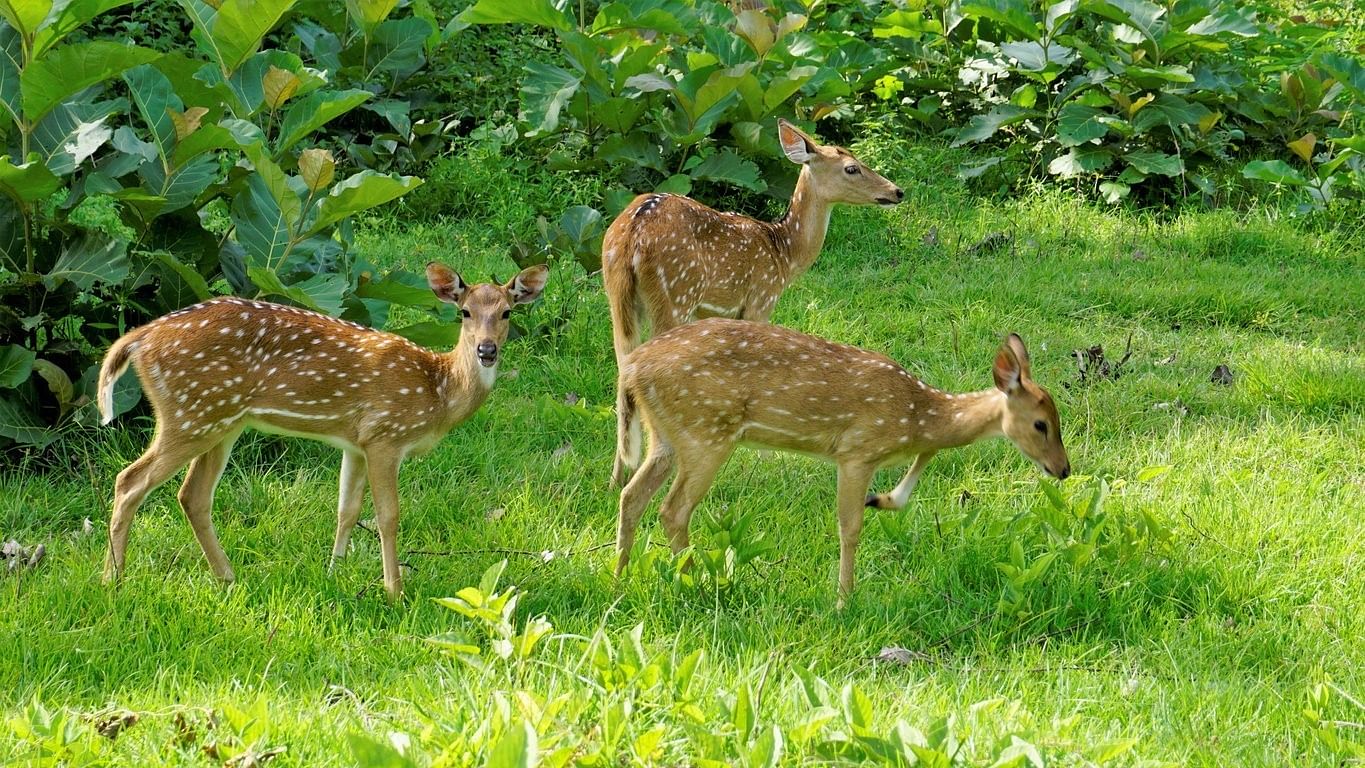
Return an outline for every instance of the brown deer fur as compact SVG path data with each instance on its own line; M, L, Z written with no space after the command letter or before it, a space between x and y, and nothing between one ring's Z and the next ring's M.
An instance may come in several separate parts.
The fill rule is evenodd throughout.
M766 322L783 290L811 266L824 244L831 208L835 203L896 205L904 192L841 147L823 146L784 120L779 122L779 139L788 158L802 166L786 215L776 222L767 222L728 212L720 212L686 197L667 194L647 194L637 197L611 224L603 239L603 274L613 326L613 340L618 365L641 341L646 322L656 335L699 318L721 316ZM618 485L625 480L624 468L618 464L612 475Z
M235 575L218 541L210 515L214 491L236 439L246 427L321 440L343 449L334 560L344 555L369 481L381 538L385 589L393 600L402 592L396 547L398 516L398 467L405 457L422 453L481 406L493 386L499 350L506 338L511 307L536 300L545 285L548 270L541 265L525 270L506 285L466 285L454 271L435 263L427 266L428 283L442 300L459 305L463 316L458 345L445 355L424 349L399 336L294 307L237 298L214 299L164 316L126 334L109 348L99 376L99 406L106 424L113 418L113 385L130 364L135 368L156 416L156 432L146 452L117 476L105 580L121 575L131 519L147 494L189 463L178 499L216 576L230 583Z
M802 453L827 459L837 464L840 543L840 601L852 591L854 554L860 538L864 506L901 507L924 467L935 452L1003 434L1050 475L1065 478L1071 470L1060 434L1058 413L1048 392L1031 380L1027 351L1018 336L1010 335L997 353L993 371L997 388L955 395L932 388L884 355L815 338L781 327L729 319L707 319L659 335L627 357L617 381L628 419L638 410L650 435L649 455L621 494L618 533L618 575L626 567L641 514L675 465L678 473L661 506L661 519L675 553L689 545L688 524L692 512L735 447L740 444ZM865 495L878 467L914 462L906 479L892 494ZM618 447L618 461L634 468L639 462L640 445L624 433Z

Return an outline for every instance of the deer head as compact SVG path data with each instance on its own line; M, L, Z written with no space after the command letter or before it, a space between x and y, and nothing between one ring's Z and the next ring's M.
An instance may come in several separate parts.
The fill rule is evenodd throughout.
M874 204L894 207L905 197L903 190L873 170L845 149L837 146L823 146L786 120L779 120L778 125L780 143L788 159L803 166L810 175L813 189L830 202L863 205Z
M1019 335L1010 334L997 352L992 371L996 387L1007 396L1000 427L1005 436L1046 473L1059 479L1065 479L1070 473L1069 459L1063 444L1057 409L1049 392L1032 380L1028 352Z

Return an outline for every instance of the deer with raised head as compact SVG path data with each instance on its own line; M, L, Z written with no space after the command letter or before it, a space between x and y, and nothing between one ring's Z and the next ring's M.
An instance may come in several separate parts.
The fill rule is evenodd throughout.
M837 203L894 206L904 198L903 190L871 169L843 148L821 145L786 120L778 120L779 143L788 159L802 167L785 216L773 223L729 212L720 212L686 197L660 193L639 195L610 225L603 238L602 266L613 328L613 339L618 368L629 353L640 344L646 322L654 336L697 319L716 316L767 322L782 291L811 266L823 247L832 206ZM617 461L612 482L619 487L627 478L627 469Z
M737 444L813 455L836 463L839 539L839 605L854 586L854 559L861 535L865 507L902 508L928 462L939 451L1003 435L1048 474L1061 479L1071 474L1056 408L1048 392L1032 381L1028 354L1019 336L1011 334L997 351L993 367L994 389L955 395L933 388L884 355L815 338L783 327L726 319L707 319L659 335L628 356L617 379L625 404L620 426L638 411L649 433L649 455L620 495L617 576L627 567L641 514L676 465L677 474L660 507L661 521L675 554L688 547L690 515ZM868 487L878 467L911 464L903 481L889 494L868 495ZM617 460L638 467L642 444L622 428Z
M136 371L157 419L151 446L117 476L104 580L112 581L122 574L131 519L148 493L190 464L177 497L214 574L225 583L235 580L233 571L219 543L210 515L214 493L235 440L246 427L327 442L343 450L333 563L345 553L361 509L368 480L381 540L384 586L391 601L401 596L401 583L396 544L399 513L398 473L404 458L423 453L480 407L491 390L512 307L534 301L545 287L547 267L531 266L504 285L468 285L448 267L432 262L425 268L430 287L440 299L458 306L463 317L457 346L443 354L424 349L401 337L303 309L232 297L215 299L169 314L129 332L113 343L102 364L98 387L98 405L105 424L113 419L113 386L130 364Z

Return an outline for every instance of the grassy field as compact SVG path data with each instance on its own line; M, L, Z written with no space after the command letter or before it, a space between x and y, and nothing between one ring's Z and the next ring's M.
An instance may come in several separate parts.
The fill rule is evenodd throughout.
M601 279L558 263L546 299L522 318L546 331L509 346L499 387L482 410L403 474L400 554L408 566L406 604L389 608L382 597L377 539L359 530L348 561L328 575L339 453L322 445L269 438L243 439L219 489L215 521L239 582L226 590L213 581L169 486L151 496L134 523L125 582L115 590L99 585L113 476L144 447L147 421L128 420L74 444L71 474L0 474L0 535L49 550L38 570L0 579L0 704L9 719L42 721L36 706L73 712L70 734L54 725L0 727L0 762L34 757L40 741L116 765L216 765L247 748L288 747L271 765L512 765L523 718L532 720L546 761L765 764L780 726L784 763L854 761L922 735L964 765L1029 759L1028 742L1050 763L1190 766L1334 764L1333 738L1358 738L1365 715L1346 695L1364 696L1365 496L1365 233L1359 224L1291 221L1264 211L1145 213L1110 210L1045 190L1007 201L975 199L950 178L957 157L921 146L871 140L863 156L908 191L897 210L839 209L822 259L781 300L775 322L885 352L949 391L989 387L991 357L1003 333L1020 332L1032 351L1034 375L1057 399L1075 476L1060 487L1082 503L1102 477L1110 488L1094 559L1076 556L1096 518L1051 515L1037 470L1003 440L940 455L903 512L871 512L858 562L859 588L847 611L835 612L834 469L805 458L740 451L723 471L693 525L699 548L721 548L728 533L705 516L748 515L739 550L767 540L776 548L723 583L698 570L695 585L673 577L654 514L645 519L649 553L621 584L610 576L616 497L609 489L614 371ZM588 181L549 176L485 154L443 167L424 204L448 206L449 219L417 224L398 216L361 227L361 245L375 262L413 268L438 257L474 278L510 274L507 235L585 195ZM514 624L543 614L554 630L527 659L474 669L425 642L447 631L480 636L481 626L437 604L506 558L504 581L523 589ZM1117 378L1080 381L1072 351L1102 344L1109 359L1120 358L1130 337L1132 354ZM122 708L141 717L111 743L90 726ZM1011 584L1012 549L1029 565L1057 556L1036 581ZM1309 707L1344 726L1316 726L1302 713ZM873 660L885 647L903 649L899 663ZM1230 386L1209 380L1218 364L1232 370ZM683 660L702 650L689 688ZM887 469L875 485L886 491L899 475Z

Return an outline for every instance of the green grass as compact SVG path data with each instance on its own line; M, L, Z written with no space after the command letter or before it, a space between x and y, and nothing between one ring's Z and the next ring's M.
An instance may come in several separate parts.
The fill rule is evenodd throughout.
M113 476L144 447L145 422L78 437L69 474L0 474L0 535L49 549L36 572L0 579L0 707L19 718L33 700L87 714L115 705L141 713L141 720L103 750L114 765L210 765L203 742L232 743L229 711L266 706L262 744L289 747L273 765L356 765L347 735L408 733L421 764L448 748L455 764L481 764L496 691L572 696L564 715L542 729L542 748L609 742L612 704L632 699L617 757L629 763L634 738L662 723L661 763L690 763L740 687L762 690L758 721L783 727L790 763L819 759L790 736L809 711L795 669L810 668L837 690L851 682L874 703L873 733L887 736L898 718L924 731L950 713L973 761L994 754L1009 733L1031 741L1058 764L1082 765L1106 741L1137 740L1116 764L1239 765L1327 764L1332 754L1303 716L1311 687L1328 679L1346 693L1365 694L1365 583L1361 579L1365 448L1365 235L1357 225L1286 220L1267 212L1190 211L1159 216L1101 208L1052 191L1004 201L976 199L948 180L959 157L889 141L859 147L871 164L907 187L907 202L895 210L839 209L823 257L781 300L775 322L886 352L938 386L961 391L990 385L989 362L1002 333L1020 332L1032 351L1034 375L1057 399L1076 477L1063 486L1077 496L1098 476L1114 485L1105 509L1123 522L1150 518L1170 538L1077 568L1055 567L1027 590L1027 616L997 612L1013 541L1032 558L1050 549L1029 513L1044 503L1035 469L1004 441L941 454L902 513L870 513L858 562L859 589L847 611L834 611L836 548L832 468L804 458L740 451L721 474L693 527L702 547L718 538L699 518L720 508L753 512L751 530L778 547L724 590L679 588L646 564L618 585L611 575L616 496L607 487L614 428L610 332L599 280L558 264L546 299L524 318L555 329L514 343L490 402L427 457L404 467L400 553L409 566L404 605L384 605L376 538L359 530L349 559L327 574L339 456L326 446L267 438L242 440L218 492L215 520L239 582L226 589L214 583L169 487L151 496L134 521L127 578L115 589L98 583ZM528 231L534 216L590 199L589 186L484 154L470 165L448 160L445 184L421 204L463 199L441 223L375 220L359 229L360 246L375 262L413 268L439 257L473 277L508 276L507 234ZM525 590L516 620L544 613L556 631L527 668L476 673L423 642L432 635L475 627L431 600L477 583L483 570L507 557L505 580ZM672 658L703 650L693 694L707 722L698 726L638 687L604 693L588 682L578 637L603 631L619 648L637 623L645 650ZM1131 335L1133 354L1118 380L1078 384L1072 350L1100 343L1116 358ZM181 742L176 717L198 720L218 709L218 727ZM31 746L0 727L0 760L31 755ZM872 662L884 645L917 652L908 666ZM1346 721L1365 717L1336 694L1324 714ZM643 530L657 555L663 537L651 512ZM1231 387L1209 382L1217 364L1233 369ZM1009 235L1000 248L972 248L993 231ZM1163 477L1140 482L1140 470L1169 465ZM973 720L974 702L1005 699ZM887 490L898 474L886 470L875 485Z

